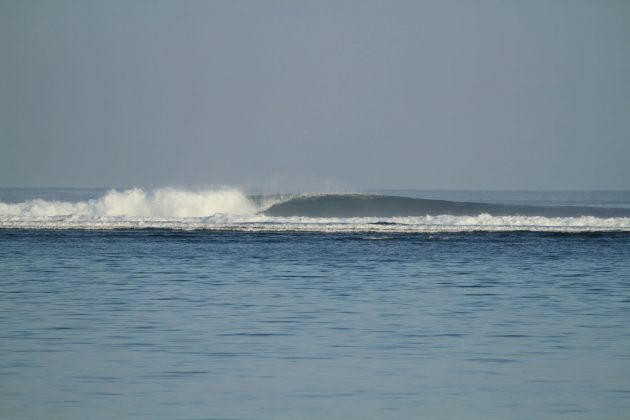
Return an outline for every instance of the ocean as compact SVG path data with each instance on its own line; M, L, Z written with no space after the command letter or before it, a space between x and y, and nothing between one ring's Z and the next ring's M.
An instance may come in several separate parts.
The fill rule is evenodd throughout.
M249 194L233 188L198 190L133 188L120 190L12 189L0 189L0 417L10 419L109 419L113 418L182 419L627 419L630 415L630 192L509 192L400 190L321 193Z

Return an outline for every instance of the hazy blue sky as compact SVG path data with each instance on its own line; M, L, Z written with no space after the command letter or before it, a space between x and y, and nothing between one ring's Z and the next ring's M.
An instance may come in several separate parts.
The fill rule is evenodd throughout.
M322 1L0 1L0 186L199 186L224 184L248 187L320 188L327 185L354 188L542 189L630 189L630 1Z

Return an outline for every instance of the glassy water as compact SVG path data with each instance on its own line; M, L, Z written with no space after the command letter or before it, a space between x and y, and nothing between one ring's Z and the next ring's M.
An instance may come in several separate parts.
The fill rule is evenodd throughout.
M199 419L431 418L514 419L568 418L626 419L630 413L630 234L626 232L582 233L527 232L417 233L265 233L159 230L46 230L0 229L0 417L13 419L132 418Z

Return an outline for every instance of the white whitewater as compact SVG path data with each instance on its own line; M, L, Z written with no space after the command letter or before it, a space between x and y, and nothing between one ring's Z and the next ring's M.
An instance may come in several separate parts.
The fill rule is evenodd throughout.
M240 191L235 189L228 189L197 191L189 191L166 188L151 190L135 188L122 191L111 190L101 198L76 202L48 201L39 199L31 200L21 203L10 204L0 202L0 217L9 216L23 217L23 219L60 216L91 217L123 216L130 217L160 217L177 218L200 217L224 213L237 215L246 214L252 214L259 210L257 206Z

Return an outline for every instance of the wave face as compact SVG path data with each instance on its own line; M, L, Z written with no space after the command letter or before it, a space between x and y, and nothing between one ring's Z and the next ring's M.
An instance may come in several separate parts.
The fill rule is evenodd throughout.
M265 210L265 214L276 216L333 217L389 217L439 215L476 215L484 213L496 216L518 215L527 216L566 217L591 216L602 217L630 217L630 209L623 209L568 206L538 206L458 202L452 201L391 196L352 194L336 195L300 196L278 203Z
M75 200L33 198L14 203L0 202L0 228L11 229L143 229L148 228L194 230L230 230L260 232L302 231L307 232L442 232L499 231L590 232L613 231L630 231L630 208L617 208L562 206L535 206L465 202L392 196L356 194L302 194L267 196L249 196L236 189L189 191L168 188L152 190L134 188L121 191L112 190L96 198Z

